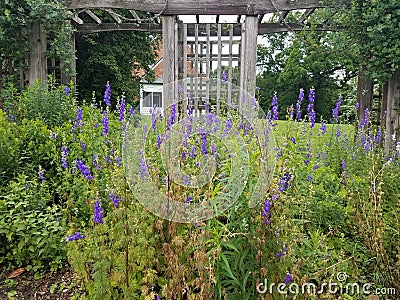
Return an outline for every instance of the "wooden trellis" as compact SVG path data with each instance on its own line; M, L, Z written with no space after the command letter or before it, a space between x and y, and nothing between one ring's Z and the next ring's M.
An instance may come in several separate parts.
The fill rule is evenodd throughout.
M163 37L164 87L164 108L176 98L180 87L172 84L178 80L184 81L183 91L196 95L197 108L201 108L207 98L218 98L218 87L215 92L205 84L211 75L220 78L222 71L221 64L227 59L227 78L232 79L232 68L230 64L237 64L239 71L237 80L240 88L254 96L256 70L256 41L257 35L277 32L310 30L307 20L316 9L330 5L347 4L350 0L321 1L317 0L219 0L143 0L139 1L129 0L67 0L66 5L70 11L71 19L79 34L118 30L133 30L162 33ZM398 90L393 87L399 85L400 78L396 72L383 91L382 111L387 111L386 120L387 133L396 135L400 140L400 116L398 110ZM30 68L28 77L31 83L36 78L42 79L47 72L40 27L31 40L33 51L30 58ZM362 88L371 84L360 79L358 98L363 109L371 104L372 88ZM232 49L229 56L221 52L218 43L226 43L229 48L234 40L239 46L237 53ZM237 15L236 24L219 25L219 15ZM216 15L216 25L199 24L199 15ZM177 15L194 15L198 24L182 24L177 20ZM263 16L269 13L279 14L278 21L273 23L263 23ZM290 13L303 8L303 14L295 21L290 22L286 20ZM99 10L107 13L112 22L105 22L99 16ZM312 30L338 30L321 24L313 27ZM147 12L147 18L140 18L138 11ZM120 9L126 10L130 14L119 14ZM235 91L230 91L227 97L231 97ZM209 44L207 40L208 34L210 38ZM215 62L217 66L211 66ZM223 37L228 37L228 41ZM212 45L216 41L217 45Z

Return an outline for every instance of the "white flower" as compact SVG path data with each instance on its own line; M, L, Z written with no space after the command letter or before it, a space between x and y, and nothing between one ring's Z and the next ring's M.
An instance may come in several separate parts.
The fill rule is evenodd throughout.
M398 142L396 146L396 150L399 154L400 152L400 142Z
M392 141L396 141L396 134L393 134L392 137Z

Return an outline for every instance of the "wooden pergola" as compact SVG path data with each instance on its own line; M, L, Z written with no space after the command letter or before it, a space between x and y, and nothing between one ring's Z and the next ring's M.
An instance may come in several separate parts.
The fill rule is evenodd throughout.
M290 31L309 30L308 18L318 8L349 3L350 0L235 0L108 0L66 0L66 5L70 13L70 18L78 33L83 34L106 31L125 30L132 30L161 33L163 38L163 77L164 89L163 100L166 108L176 98L178 91L177 80L189 83L184 85L184 92L208 96L211 91L202 83L192 76L188 69L195 70L194 74L201 74L200 78L208 79L214 69L219 79L222 71L221 65L224 60L228 66L228 78L232 77L232 65L237 64L239 71L238 86L253 97L255 93L256 72L257 36L261 34ZM400 114L395 108L399 106L400 92L398 88L400 80L400 72L395 72L392 78L384 88L382 111L386 111L386 124L387 136L397 135L397 139L400 140ZM33 48L29 74L30 82L36 78L45 79L46 69L44 54L45 43L40 37L42 32L37 24L31 41ZM360 117L366 108L370 108L372 101L372 87L370 82L360 78L359 83L358 99L360 104ZM192 15L197 22L187 24L179 20L178 15ZM212 15L215 19L214 23L203 24L200 20L203 15ZM264 15L272 13L279 15L275 22L264 22ZM234 21L224 25L219 20L225 15L234 16ZM312 26L312 30L338 30L321 24ZM289 22L288 17L293 11L302 12L293 22L293 14ZM221 51L224 45L230 48L229 55ZM99 14L108 16L108 21L103 21ZM217 86L217 98L220 90ZM200 103L194 103L197 107Z

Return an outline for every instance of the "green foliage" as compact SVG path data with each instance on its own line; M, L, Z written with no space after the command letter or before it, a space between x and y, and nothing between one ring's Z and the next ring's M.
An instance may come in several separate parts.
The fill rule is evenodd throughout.
M356 75L354 70L358 68L354 61L356 53L346 46L346 36L340 32L325 32L309 31L296 33L295 35L288 33L269 34L267 45L258 45L258 65L261 71L257 78L257 85L260 89L258 93L260 104L266 111L270 109L272 96L276 91L279 98L279 119L285 119L287 110L292 104L295 108L300 88L307 90L315 88L316 94L315 110L317 114L317 119L329 117L338 97L346 97L348 93L353 96L352 87L348 83L349 79ZM306 107L302 106L303 113Z
M13 83L17 86L19 82L19 69L25 70L27 66L25 60L30 51L29 41L30 27L34 22L40 22L44 27L50 39L50 48L48 53L49 57L58 57L66 66L71 65L71 60L73 56L73 51L69 37L72 32L72 27L65 24L68 16L63 2L50 0L33 0L11 1L0 1L0 51L2 54L0 57L0 74L1 84L8 83ZM71 75L75 70L70 70Z
M44 267L50 266L50 270L54 270L61 266L62 261L66 258L66 252L62 240L65 229L65 225L63 217L59 207L47 204L51 202L51 198L49 186L46 182L40 184L35 180L29 180L27 176L20 174L16 179L16 181L12 181L3 189L3 193L0 197L0 245L0 264L8 266L26 266L28 271L43 271Z
M75 100L73 96L73 85L67 88L69 91L67 96L64 86L57 86L53 80L50 77L47 86L37 81L32 87L28 87L19 97L15 97L15 90L13 86L4 91L4 104L10 115L11 115L20 120L23 118L31 119L32 120L37 119L42 121L42 123L50 127L61 126L62 124L71 120L75 109Z
M79 99L88 101L92 98L92 94L95 93L95 98L101 99L107 82L112 86L112 94L115 96L125 94L129 102L132 102L134 98L138 98L141 78L137 74L138 70L143 70L146 74L145 79L150 80L155 76L149 67L155 63L155 58L154 47L152 39L148 34L140 32L106 32L80 36L77 37L77 53L78 57L77 64L77 80L79 95Z
M380 1L370 1L356 0L352 2L352 8L344 11L344 16L341 21L344 26L355 41L355 45L360 54L360 61L366 68L365 75L372 79L377 79L381 81L387 80L392 74L394 70L400 67L400 43L398 37L400 34L400 28L398 25L400 22L400 8L398 0Z

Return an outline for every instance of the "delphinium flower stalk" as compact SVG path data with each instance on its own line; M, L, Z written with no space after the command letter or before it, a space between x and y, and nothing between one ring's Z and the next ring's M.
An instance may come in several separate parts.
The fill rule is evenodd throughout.
M84 164L82 160L77 160L76 165L79 170L84 178L89 179L87 180L91 180L95 177L91 174L89 167Z
M315 91L314 89L310 89L309 98L308 96L309 102L309 103L307 107L307 110L310 122L311 122L310 127L311 128L313 128L316 122L316 114L314 109L315 99Z
M342 101L342 100L343 99L339 98L334 109L332 109L332 114L334 122L337 123L339 118L339 111Z
M42 183L45 181L45 176L44 178L45 171L40 165L39 167L38 176Z
M109 82L107 82L106 87L106 88L103 99L107 106L111 106L110 100L111 98L111 88Z
M123 200L117 195L116 195L112 192L110 192L109 197L112 202L113 203L115 207L119 207L120 203Z
M76 232L72 234L67 238L68 243L69 242L77 240L86 238L87 237L79 232Z
M62 146L61 149L62 153L61 154L61 164L62 168L66 169L68 166L68 154L69 150L66 146Z
M96 198L95 197L94 208L94 222L97 223L103 224L103 210L101 206L101 200Z
M271 121L277 121L278 119L278 99L277 94L274 94L273 98L272 99L272 114ZM272 124L272 126L276 126L277 124L276 122Z
M205 133L201 133L201 146L202 148L201 153L204 155L208 154L207 143L207 135Z
M171 126L175 123L176 117L176 103L173 103L171 106L171 112L169 120L167 122L167 130L169 130Z
M126 102L125 103L125 98L124 94L121 98L119 105L119 121L121 122L125 120L125 108Z
M157 110L155 104L150 110L151 115L152 119L152 124L153 132L156 133L157 127Z
M100 168L101 168L99 163L98 160L98 155L94 154L93 157L93 163L94 167L98 170L100 170Z
M296 120L299 121L301 120L301 104L304 99L304 90L302 89L300 89L299 96L299 98L296 104Z
M107 112L106 110L103 110L102 122L103 126L103 134L104 136L108 136L109 130L109 124Z
M80 126L84 126L83 117L83 112L82 108L78 107L77 110L77 114L76 119L73 119L73 122L76 121L72 128L70 132L73 133L74 133L77 127Z
M318 136L324 135L327 131L327 129L326 125L324 121L321 122L320 133L318 133Z
M228 84L228 79L227 75L225 71L223 71L221 77L223 85L224 84Z

